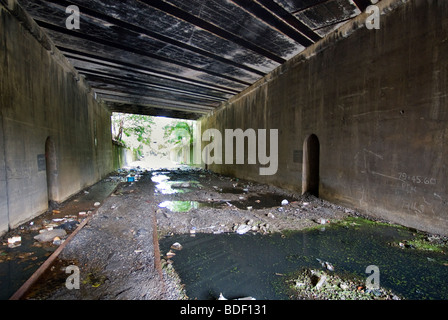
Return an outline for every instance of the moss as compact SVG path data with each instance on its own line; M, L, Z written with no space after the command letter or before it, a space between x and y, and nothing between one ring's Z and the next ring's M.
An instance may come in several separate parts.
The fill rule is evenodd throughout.
M418 238L416 239L407 241L407 244L419 250L424 250L438 252L443 252L446 247L446 245L444 245L432 243L423 238Z
M101 274L97 271L94 271L94 272L87 274L87 276L85 280L84 279L83 284L89 284L93 287L98 287L103 284L104 284L107 279L107 277L106 276Z
M400 248L407 248L425 251L429 251L441 253L445 254L447 251L448 244L446 240L441 238L437 236L430 236L422 233L418 232L413 233L414 237L413 239L404 240L395 242L391 245L402 247Z

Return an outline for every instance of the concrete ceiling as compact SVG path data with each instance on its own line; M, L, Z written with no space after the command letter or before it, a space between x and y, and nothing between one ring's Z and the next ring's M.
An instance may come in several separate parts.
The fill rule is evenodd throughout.
M243 90L278 66L299 53L366 9L371 0L162 0L50 0L19 0L20 4L46 32L60 50L86 79L99 97L104 100L112 111L165 116L188 119L196 119L218 107L223 102ZM80 29L66 29L66 8L70 5L77 5L80 11Z

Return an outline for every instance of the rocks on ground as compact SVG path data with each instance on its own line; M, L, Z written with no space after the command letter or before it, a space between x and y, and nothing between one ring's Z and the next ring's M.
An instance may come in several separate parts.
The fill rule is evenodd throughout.
M334 273L326 271L313 269L304 269L297 274L288 278L285 282L288 283L291 291L290 298L300 300L401 300L400 297L391 291L381 287L371 289L367 288L365 283L362 279L355 276L343 278Z

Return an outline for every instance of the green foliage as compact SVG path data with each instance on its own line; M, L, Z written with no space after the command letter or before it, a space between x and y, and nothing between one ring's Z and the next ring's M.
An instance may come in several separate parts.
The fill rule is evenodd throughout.
M113 138L117 141L127 144L123 140L123 134L127 137L136 136L138 142L144 144L149 145L151 141L150 138L151 131L151 127L154 123L153 117L149 116L133 114L113 113L111 121L112 125Z
M164 137L167 141L169 143L177 145L182 143L183 138L186 138L190 145L194 144L193 143L193 125L185 121L173 121L170 125L166 125L163 129L164 129Z

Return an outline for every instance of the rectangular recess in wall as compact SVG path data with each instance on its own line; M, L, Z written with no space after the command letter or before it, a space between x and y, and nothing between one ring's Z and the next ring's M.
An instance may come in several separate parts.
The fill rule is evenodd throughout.
M46 169L46 163L45 154L38 154L37 157L38 172L47 170Z
M301 163L302 161L303 155L303 151L301 150L293 150L293 162L296 163Z

